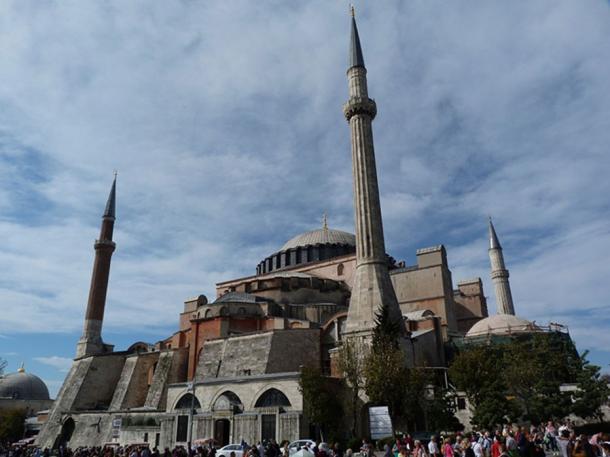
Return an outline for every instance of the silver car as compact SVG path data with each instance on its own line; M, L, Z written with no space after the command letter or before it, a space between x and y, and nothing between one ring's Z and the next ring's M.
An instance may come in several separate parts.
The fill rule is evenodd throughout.
M219 457L230 457L232 451L235 453L235 457L243 457L243 449L241 445L242 444L230 444L223 447L217 451L216 456Z

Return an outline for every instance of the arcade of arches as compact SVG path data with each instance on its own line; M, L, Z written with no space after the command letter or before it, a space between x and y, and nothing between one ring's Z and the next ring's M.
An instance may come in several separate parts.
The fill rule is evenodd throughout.
M222 446L243 440L250 443L263 439L280 439L293 437L298 438L301 432L302 418L300 408L296 410L289 397L295 395L294 391L283 392L280 386L272 387L268 385L261 387L260 382L249 385L229 386L225 389L214 386L197 385L195 389L195 397L189 392L182 392L175 402L174 415L174 434L176 443L187 443L189 438L189 430L192 425L192 437L212 437Z

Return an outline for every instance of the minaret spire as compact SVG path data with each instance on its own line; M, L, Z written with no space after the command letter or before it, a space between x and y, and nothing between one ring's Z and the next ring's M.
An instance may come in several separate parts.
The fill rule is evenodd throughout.
M355 18L352 17L348 76L349 99L343 108L344 114L350 126L354 188L354 200L356 243L356 267L346 327L347 334L359 334L366 335L374 329L376 316L386 306L391 319L402 324L402 315L388 271L388 263L385 248L373 140L372 123L377 111L375 101L368 97L366 71ZM404 331L404 326L400 325L400 329Z
M110 269L111 257L116 247L112 239L116 212L116 172L114 178L103 215L99 239L94 243L95 256L83 333L77 345L77 358L112 351L112 346L103 343L101 334Z
M509 280L509 272L505 267L502 249L493 224L491 218L489 218L489 254L491 266L491 277L494 284L498 314L506 314L515 315L514 307Z

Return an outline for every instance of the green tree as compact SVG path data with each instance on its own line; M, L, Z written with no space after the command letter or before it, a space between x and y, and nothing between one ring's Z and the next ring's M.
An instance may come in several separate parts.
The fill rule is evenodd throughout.
M581 356L582 368L577 376L577 390L574 395L573 412L578 416L584 419L595 418L602 423L603 419L603 415L601 408L604 404L608 404L610 393L608 386L608 382L600 371L600 366L592 365L587 359L588 351Z
M388 406L390 416L393 424L397 424L403 411L404 400L408 395L409 370L407 369L405 353L399 348L395 346L391 340L384 339L373 344L373 348L366 357L364 366L365 378L365 392L373 404Z
M311 423L319 427L322 441L331 437L336 437L340 426L340 422L343 414L340 396L341 384L340 380L325 377L318 368L306 367L302 367L299 383L299 390L303 396L303 407L304 413Z
M357 426L360 407L360 394L363 390L365 385L364 368L367 350L361 339L357 338L350 338L344 340L338 354L337 361L337 366L339 370L343 375L349 390L349 408L352 416L351 431L352 437L356 437Z
M5 441L13 442L22 438L24 433L24 424L26 417L25 409L8 409L0 412L0 442Z

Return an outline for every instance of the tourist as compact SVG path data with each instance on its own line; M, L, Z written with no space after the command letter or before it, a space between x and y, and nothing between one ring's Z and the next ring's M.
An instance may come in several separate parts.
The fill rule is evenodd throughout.
M440 454L436 436L432 436L430 441L428 444L428 452L430 456L431 457L440 457Z
M419 440L415 440L413 449L412 453L412 457L427 457L426 451L425 448Z
M466 438L464 438L461 443L463 457L476 457L471 445L470 441Z
M446 457L454 457L454 452L453 448L451 444L451 440L450 438L446 438L444 442L443 449L443 456Z

